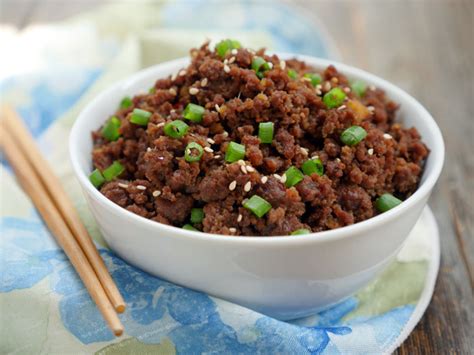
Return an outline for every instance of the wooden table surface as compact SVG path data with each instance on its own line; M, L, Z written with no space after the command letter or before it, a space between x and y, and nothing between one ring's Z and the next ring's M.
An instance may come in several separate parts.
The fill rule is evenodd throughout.
M447 148L444 170L429 202L438 222L441 239L441 266L433 299L425 315L414 331L396 353L403 354L474 354L474 300L473 296L474 280L474 153L474 0L401 0L323 1L297 0L291 2L309 16L317 15L327 28L339 47L344 62L368 70L398 85L414 96L432 113L442 130ZM31 23L58 20L96 6L99 1L85 0L66 1L54 0L0 0L0 19L2 24L9 23L23 28Z

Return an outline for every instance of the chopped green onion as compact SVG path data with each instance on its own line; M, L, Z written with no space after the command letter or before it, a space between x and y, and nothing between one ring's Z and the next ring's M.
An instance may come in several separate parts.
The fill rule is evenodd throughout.
M382 195L376 200L375 205L376 209L380 212L385 212L399 205L402 201L392 195L388 193L386 193Z
M195 142L191 142L186 146L185 151L185 160L188 162L196 162L200 160L202 156L204 151L202 146Z
M120 103L120 107L121 109L130 108L128 107L132 106L132 100L131 98L127 96L122 99Z
M324 173L324 167L322 161L318 158L314 159L312 159L308 160L302 164L302 170L305 175L310 175L314 173L317 173L321 177Z
M141 109L135 108L132 113L130 120L130 122L135 124L138 125L145 126L148 124L149 120L152 115L152 113Z
M164 133L169 136L173 138L180 138L184 136L187 132L189 127L186 123L181 120L175 120L171 122L170 122L164 126Z
M252 59L251 68L256 72L265 71L271 69L269 63L265 61L262 57L256 56Z
M110 166L103 171L103 175L106 181L111 181L117 177L124 172L125 168L119 161L114 161Z
M341 88L337 87L332 89L324 95L323 100L323 101L328 108L334 108L339 106L343 103L346 96L345 92L344 92Z
M205 111L204 107L191 103L189 103L186 107L183 113L183 117L191 121L196 122L198 123L202 121L203 115Z
M285 173L286 177L285 186L290 187L294 186L300 182L304 177L303 173L297 168L293 166L290 166Z
M244 158L245 156L245 145L239 144L235 142L231 141L227 147L225 156L225 160L230 163L235 162Z
M218 55L222 58L227 54L227 52L233 49L237 49L241 48L241 43L236 40L227 39L219 42L216 46L216 50Z
M351 85L351 89L357 96L362 97L363 97L366 91L367 87L366 83L360 80L355 80Z
M288 73L288 76L292 79L297 79L298 75L296 71L292 69L289 69L287 73Z
M151 87L149 90L150 95L151 94L156 92L156 88L155 87Z
M312 232L307 229L298 229L294 231L290 234L293 235L299 235L308 234Z
M99 188L105 181L105 179L101 172L97 169L96 169L89 175L89 179L94 186L94 187Z
M305 78L309 78L312 85L315 87L322 82L322 79L320 75L316 73L307 73L303 75Z
M107 139L109 141L116 141L120 136L119 128L120 128L121 123L119 119L117 117L113 116L109 121L107 121L103 128L101 132L103 137Z
M190 224L186 224L182 226L182 230L183 229L191 231L200 231L194 227Z
M204 212L202 208L192 208L191 213L190 221L194 224L203 222L204 217Z
M340 137L341 141L345 144L349 146L352 146L357 144L363 140L367 135L367 132L362 127L358 126L352 126L343 131Z
M272 143L274 132L274 123L272 122L262 122L260 123L259 124L259 130L258 135L262 143Z
M264 199L257 195L254 195L243 204L245 208L246 208L252 212L258 217L260 218L266 214L272 207L271 204Z

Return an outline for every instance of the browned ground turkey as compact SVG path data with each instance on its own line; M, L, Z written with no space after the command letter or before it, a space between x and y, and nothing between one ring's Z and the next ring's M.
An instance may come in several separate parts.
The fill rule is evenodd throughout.
M346 226L376 216L374 200L383 193L390 193L403 200L416 190L428 152L415 128L405 128L394 121L398 105L387 98L382 90L369 87L361 99L349 90L349 80L331 65L322 74L322 86L315 87L302 77L303 73L315 71L304 63L296 60L281 61L276 55L269 56L262 50L255 52L242 48L221 58L205 44L201 48L191 50L192 63L176 75L156 81L154 93L134 96L132 106L114 113L121 121L121 138L111 143L101 137L100 130L93 133L94 147L92 157L94 166L101 171L118 159L127 169L118 179L104 184L100 190L106 197L129 211L158 222L180 227L189 222L191 207L202 207L205 214L203 222L194 226L208 233L256 236L287 235L302 227L316 232ZM324 175L312 174L295 186L287 188L280 178L289 166L299 167L311 156L319 156L324 165ZM253 167L246 172L238 162L227 164L224 158L227 145L231 140L246 146L245 165ZM243 206L243 200L256 194L271 203L272 209L260 219ZM344 106L329 110L321 99L323 95L336 85L348 92ZM343 145L340 134L351 125L359 125L367 131L367 137L355 146ZM177 119L183 119L191 127L183 138L174 139L164 134L163 124ZM187 163L183 157L186 145L193 141L210 148L199 162ZM182 112L190 101L206 108L202 123L195 123L182 118ZM272 144L261 144L258 135L258 124L265 121L275 122L275 132ZM147 127L138 126L129 122L130 114L134 107L154 112ZM274 64L261 80L250 66L255 54ZM291 67L299 73L299 79L291 79L287 73ZM234 180L237 186L232 192L228 187ZM197 88L197 94L190 95L190 88ZM250 192L243 188L249 181Z

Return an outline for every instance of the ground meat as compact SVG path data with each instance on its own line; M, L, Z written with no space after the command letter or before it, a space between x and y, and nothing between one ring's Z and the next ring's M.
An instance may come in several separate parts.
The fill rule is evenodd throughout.
M127 210L154 221L179 227L190 222L191 208L203 208L204 220L194 223L194 227L209 233L256 236L288 235L300 228L315 232L341 227L371 218L378 213L374 207L375 200L386 192L404 200L417 189L429 151L415 128L405 128L396 121L397 104L389 100L383 91L370 86L361 97L351 91L349 80L332 65L320 73L322 82L315 87L303 74L316 72L305 63L294 59L283 62L275 55L268 57L263 49L256 52L241 48L229 52L222 58L205 43L201 48L191 50L191 64L174 75L157 81L150 92L133 97L131 106L118 109L114 114L120 121L119 138L108 142L101 129L91 133L94 144L92 158L93 166L102 172L117 160L125 169L116 179L103 183L100 190L106 197ZM324 167L324 174L312 173L291 187L285 172L290 167L300 168L310 158L319 158ZM361 126L367 134L363 140L351 147L340 140L342 132L353 125ZM261 219L243 205L255 194L271 204L271 208ZM328 109L322 97L335 86L346 92L346 99L339 107ZM190 126L182 138L169 137L164 130L165 124L180 119ZM227 162L225 154L231 140L245 146L245 158L236 162ZM190 102L204 107L201 123L183 119L183 111ZM193 141L203 147L203 155L198 162L188 162L184 157L186 146ZM262 143L258 133L260 122L274 122L274 135L271 143ZM129 122L136 107L151 113L148 124L143 126ZM269 69L257 73L250 67L256 54L269 63ZM290 68L298 74L296 79L287 75Z

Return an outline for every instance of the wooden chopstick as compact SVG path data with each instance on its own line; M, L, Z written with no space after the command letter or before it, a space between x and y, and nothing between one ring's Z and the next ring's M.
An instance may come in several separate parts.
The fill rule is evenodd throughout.
M47 192L57 207L86 256L99 279L112 304L117 312L122 313L125 309L125 303L116 285L110 275L92 240L80 219L72 203L63 189L59 180L50 167L48 163L42 156L31 135L15 111L9 107L1 107L1 114L7 130L12 136L19 147L39 177Z
M122 335L124 329L112 304L106 294L96 274L89 263L88 259L72 234L68 226L64 221L62 216L44 188L39 178L19 147L6 130L3 122L0 127L0 143L7 158L14 170L18 181L34 203L46 224L68 257L106 321L110 328L116 336Z

